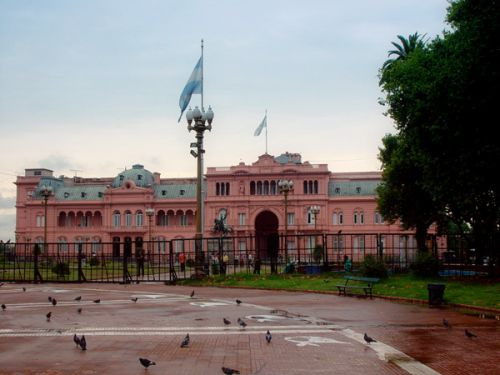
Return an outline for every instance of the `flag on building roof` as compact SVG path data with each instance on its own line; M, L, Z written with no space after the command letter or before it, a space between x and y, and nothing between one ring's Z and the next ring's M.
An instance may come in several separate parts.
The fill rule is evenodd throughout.
M203 76L202 72L203 66L203 57L200 57L191 75L182 92L179 100L179 104L181 112L178 122L180 122L183 113L187 107L191 99L192 94L202 94Z
M261 133L264 127L268 128L267 127L267 113L264 118L256 130L255 129L254 136L259 136Z

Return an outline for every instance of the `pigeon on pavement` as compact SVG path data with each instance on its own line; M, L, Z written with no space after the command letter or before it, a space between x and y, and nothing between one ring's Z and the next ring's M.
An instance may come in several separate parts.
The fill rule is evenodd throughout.
M229 319L223 318L223 321L226 326L231 324L231 321L227 320Z
M80 338L75 334L74 333L73 340L76 345L77 348L80 344Z
M101 300L99 299L97 299L92 302L96 303L100 303Z
M1 305L2 311L5 311L6 309L6 305L4 304Z
M446 328L450 329L451 327L451 325L447 319L443 318L443 326Z
M51 302L52 302L52 297L50 296L48 296L48 301Z
M475 334L471 332L466 329L465 330L465 335L469 338L473 338L478 336L476 335Z
M364 339L369 345L372 342L377 342L377 341L370 337L365 333L364 335Z
M190 340L189 334L187 334L183 340L182 339L181 346L179 347L183 348L188 347Z
M243 302L241 300L237 299L236 300L237 305L239 305Z
M139 358L140 363L147 369L148 367L152 365L156 365L156 363L155 362L150 360L146 358Z
M240 374L240 371L233 369L225 367L222 367L222 372L227 375Z
M52 298L52 302L51 300L53 306L55 306L57 304L57 300L54 298Z
M46 315L47 321L50 321L51 317L51 312L48 312Z
M239 317L237 321L240 326L244 329L247 325L247 323L246 323L240 318Z
M132 298L130 299L134 302L137 302L138 298L139 297L134 297L136 298Z
M271 342L272 338L272 336L269 330L268 329L265 337L268 344Z
M78 314L81 314L82 312L82 308L78 308L77 310Z
M23 289L23 292L26 292L26 287L21 288Z
M81 336L79 344L81 348L81 349L85 351L87 348L86 340L84 335L82 335L82 338Z
M193 298L195 294L195 291L193 290L190 295L191 298Z
M78 296L73 299L76 301L80 301L82 297L80 296Z

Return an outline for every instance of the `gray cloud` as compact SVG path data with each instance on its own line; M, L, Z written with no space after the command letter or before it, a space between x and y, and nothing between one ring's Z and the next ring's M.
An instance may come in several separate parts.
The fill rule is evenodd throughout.
M64 171L69 171L72 169L82 169L80 165L74 161L69 157L62 155L51 154L44 158L38 161L38 165L41 167L53 170L56 174L60 173Z
M15 204L15 197L4 197L1 192L0 195L0 209L10 208L14 208Z
M11 242L15 240L14 230L15 232L15 214L3 214L1 215L0 216L0 239L4 241L11 239Z

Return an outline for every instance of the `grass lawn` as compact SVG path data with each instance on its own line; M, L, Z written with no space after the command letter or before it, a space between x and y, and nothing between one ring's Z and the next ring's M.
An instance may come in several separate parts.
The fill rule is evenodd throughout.
M486 281L460 280L444 278L425 279L416 277L410 274L393 275L382 280L373 287L373 294L427 300L428 296L427 283L444 283L446 287L444 295L446 303L453 303L500 309L500 283ZM179 281L180 285L228 286L239 286L255 288L270 288L296 290L337 291L335 285L339 283L344 285L343 274L333 273L327 273L319 275L305 275L301 274L281 275L264 275L240 274L225 276L215 276L200 280L189 280Z

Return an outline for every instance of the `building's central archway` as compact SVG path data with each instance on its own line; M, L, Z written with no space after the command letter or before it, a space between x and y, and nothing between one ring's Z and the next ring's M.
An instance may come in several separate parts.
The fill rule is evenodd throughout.
M263 258L267 258L267 248L268 244L267 240L270 234L277 234L278 230L279 222L277 217L272 211L265 210L258 214L255 220L255 227L256 249L256 256Z

